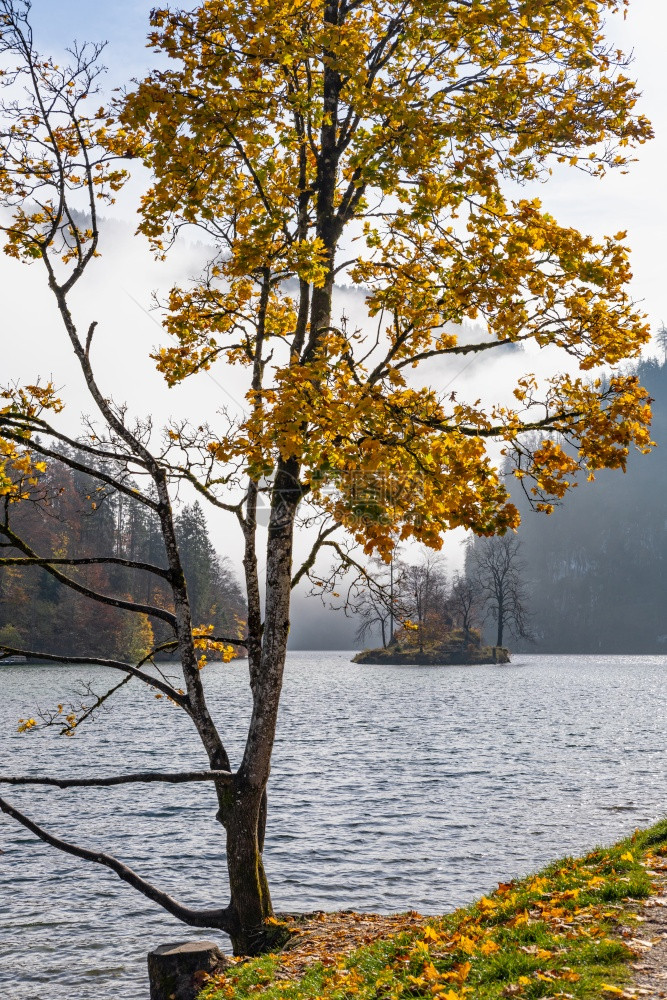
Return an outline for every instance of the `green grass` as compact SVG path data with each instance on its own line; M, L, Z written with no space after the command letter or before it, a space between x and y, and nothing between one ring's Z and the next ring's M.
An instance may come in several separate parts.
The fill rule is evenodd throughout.
M235 966L203 990L200 1000L255 1000L261 992L263 1000L466 1000L493 1000L506 997L531 998L554 997L579 1000L611 998L623 992L635 956L629 945L637 923L636 902L655 892L649 869L667 866L667 820L608 848L598 849L580 859L566 858L525 879L505 885L470 906L416 927L413 918L406 915L405 930L345 955L325 956L302 973L292 972L290 952L254 959Z

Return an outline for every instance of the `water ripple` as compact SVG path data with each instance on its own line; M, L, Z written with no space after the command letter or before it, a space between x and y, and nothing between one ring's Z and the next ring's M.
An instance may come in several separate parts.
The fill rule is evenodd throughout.
M293 653L289 660L271 783L266 858L276 909L354 908L390 912L414 908L435 914L460 905L497 882L532 871L553 858L614 839L667 813L667 769L664 764L667 657L523 656L508 668L359 667L344 653ZM53 851L4 818L0 830L0 995L10 1000L146 1000L145 954L159 942L199 936L141 898L109 873ZM226 902L224 846L209 786L148 786L99 790L12 789L9 798L58 835L110 851L189 905L214 906ZM1 668L0 736L6 768L12 772L78 774L207 766L186 717L142 689L127 687L111 711L67 741L50 732L18 736L16 718L65 700L83 671L57 667L14 666ZM250 705L245 664L207 666L208 694L234 761L240 758ZM86 677L102 688L109 673L91 668Z

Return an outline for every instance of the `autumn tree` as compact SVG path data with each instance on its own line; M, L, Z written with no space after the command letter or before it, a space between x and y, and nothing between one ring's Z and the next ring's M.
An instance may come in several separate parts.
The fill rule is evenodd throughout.
M210 770L193 777L212 783L226 842L231 901L212 911L185 907L110 856L60 842L4 800L1 809L56 847L103 865L185 922L227 930L237 952L258 952L277 943L263 855L269 777L289 627L291 589L306 576L315 579L324 556L349 557L338 536L386 559L398 540L412 537L437 550L444 532L459 525L488 536L515 528L519 517L487 445L495 441L517 454L517 469L542 510L567 491L579 469L624 468L630 447L649 448L649 400L635 377L618 374L599 382L594 370L638 354L649 334L628 296L629 258L621 235L596 241L544 212L533 190L558 160L597 175L627 164L632 146L650 137L649 124L634 112L637 94L624 57L604 41L604 16L625 5L619 0L495 0L485 4L459 0L207 0L192 11L154 9L150 42L167 60L127 95L119 114L93 110L96 50L76 49L70 70L36 54L20 0L0 0L3 64L17 63L5 76L0 176L7 254L41 265L98 415L99 428L69 443L87 473L93 456L118 463L114 486L157 514L167 569L125 559L124 566L167 582L168 606L133 606L169 626L182 668L183 690L168 686L132 663L114 662L115 669L160 688L189 716L209 757ZM81 314L71 296L101 247L97 203L122 183L122 165L139 156L153 174L142 204L141 230L162 255L186 225L200 228L216 246L201 282L172 290L164 312L168 342L157 354L157 365L171 386L218 363L234 370L237 387L244 381L249 415L191 427L179 416L164 438L102 393L95 375L95 336L113 334L109 320ZM172 491L185 481L238 528L243 538L252 714L242 758L232 763L207 703L199 646L174 525ZM51 386L7 388L0 421L5 538L60 583L77 586L75 562L33 550L12 534L11 511L25 496L24 477L39 480L44 463L59 462L52 442L63 439ZM431 367L527 342L550 348L568 363L548 380L523 375L496 406L440 393ZM336 278L365 290L369 323L359 330L344 322L335 295ZM314 545L303 565L293 566L294 532L309 529ZM467 317L481 320L484 331L474 342L455 331ZM267 541L256 533L259 501L270 508ZM139 496L125 481L131 470L139 478ZM522 443L526 431L539 433L537 447ZM91 601L119 601L87 589ZM87 217L75 211L85 196Z

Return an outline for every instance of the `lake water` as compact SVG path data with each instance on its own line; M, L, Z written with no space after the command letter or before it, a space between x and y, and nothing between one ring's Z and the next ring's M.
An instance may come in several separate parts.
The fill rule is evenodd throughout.
M271 785L266 860L276 909L293 910L348 908L386 912L416 909L426 913L445 912L503 881L538 868L551 859L614 840L667 814L667 771L664 748L667 725L667 657L517 655L512 666L464 668L357 666L346 653L308 653L289 655ZM49 848L5 816L0 816L0 997L11 1000L147 1000L145 954L158 943L217 934L188 929L119 881L112 873ZM96 790L18 789L0 785L0 794L59 836L113 853L178 898L193 905L214 906L226 903L224 851L211 787L140 785ZM138 684L125 687L111 709L68 740L54 730L18 735L17 718L68 700L82 676L100 690L119 676L109 671L20 665L0 667L0 742L3 773L81 776L153 769L178 770L207 765L185 715ZM210 702L234 761L238 761L250 708L245 663L206 667Z

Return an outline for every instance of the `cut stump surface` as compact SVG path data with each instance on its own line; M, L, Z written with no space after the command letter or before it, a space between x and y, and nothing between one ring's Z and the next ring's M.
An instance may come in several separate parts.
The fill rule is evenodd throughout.
M216 944L208 941L193 941L162 945L157 948L148 955L148 966L150 989L150 1000L194 1000L208 977L222 971L227 964L227 960Z

